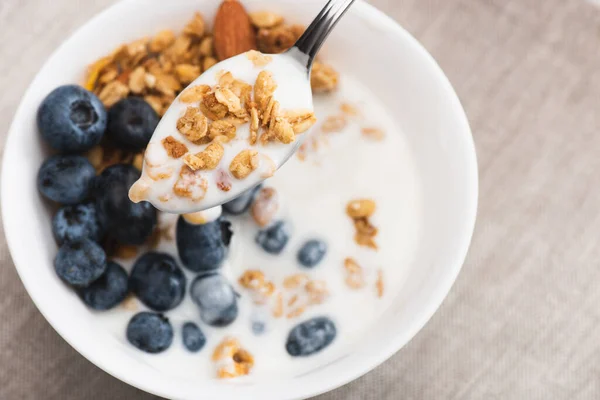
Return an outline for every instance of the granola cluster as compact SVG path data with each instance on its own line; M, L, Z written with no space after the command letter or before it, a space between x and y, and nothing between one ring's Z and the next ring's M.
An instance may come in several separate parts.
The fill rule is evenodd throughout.
M249 374L254 365L254 358L251 353L244 349L236 338L227 337L214 349L212 356L212 360L215 364L216 368L216 374L219 379L233 378L243 376Z
M377 245L374 240L378 232L377 228L373 226L369 219L374 213L376 209L376 205L374 201L369 199L359 199L350 201L347 205L346 210L347 215L353 220L355 231L355 242L360 245L368 247L373 249L377 249Z
M353 258L349 257L344 260L343 266L345 275L344 280L346 285L352 289L357 290L365 288L368 284L369 279L368 279L366 270ZM377 297L381 298L384 294L385 285L383 271L382 269L378 269L374 284Z

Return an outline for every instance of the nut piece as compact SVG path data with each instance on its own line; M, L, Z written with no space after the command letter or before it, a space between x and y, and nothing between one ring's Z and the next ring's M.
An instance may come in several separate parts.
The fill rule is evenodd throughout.
M209 129L209 137L212 139L222 136L227 137L228 141L234 139L236 135L236 126L232 123L228 121L224 120L218 120L220 121L215 121L210 124Z
M255 27L260 28L273 28L283 23L283 16L267 11L260 11L258 12L253 12L249 14L252 23Z
M161 141L169 157L175 158L179 158L185 154L188 150L186 145L178 141L172 136L168 136Z
M248 15L245 9L241 3L237 1L223 1L216 15L214 25L214 45L216 54L219 60L223 60L256 48L256 37Z
M201 109L196 107L188 107L185 113L177 122L177 130L181 133L190 141L195 142L199 141L207 135L208 125L208 121L201 111Z
M331 66L318 62L314 62L311 74L311 86L314 93L323 93L332 91L336 89L338 85L339 81L339 75Z
M264 112L268 104L270 99L275 91L277 87L277 85L274 80L270 71L264 70L259 73L255 83L254 90L254 98L260 110Z
M187 89L181 94L179 99L184 103L193 103L202 101L203 97L210 91L210 86L206 85L197 85L199 86L194 86Z
M228 111L228 107L225 105L220 103L217 98L214 92L208 92L203 98L200 104L200 108L205 115L210 119L214 121L222 119L227 115Z
M344 261L344 267L346 272L346 276L345 281L348 286L353 289L359 289L365 286L366 282L365 281L364 272L362 268L354 259L350 258L346 258Z
M269 224L273 219L279 208L279 200L277 191L273 188L262 188L258 194L251 207L251 214L254 220L259 226L263 227Z
M259 161L258 158L258 152L254 150L247 149L242 151L235 156L230 165L229 169L233 176L237 179L243 179L245 178L258 168Z
M375 212L376 206L375 201L368 199L360 199L356 200L353 200L348 203L346 210L347 215L353 218L363 218L370 217Z
M272 61L272 57L261 53L261 52L253 50L250 51L246 53L246 55L249 60L253 62L253 64L257 67L263 67L270 63Z
M217 365L217 378L222 379L233 378L249 374L254 364L254 358L248 351L242 348L238 340L227 336L215 349L212 355L212 359Z
M208 186L207 179L203 178L199 171L194 171L185 165L181 168L178 180L175 183L173 187L173 191L177 196L189 198L194 201L199 201L203 199L206 193Z
M218 165L224 154L224 149L222 145L217 142L213 142L207 146L204 150L194 155L188 153L184 158L184 163L194 171L199 170L211 170L216 169Z

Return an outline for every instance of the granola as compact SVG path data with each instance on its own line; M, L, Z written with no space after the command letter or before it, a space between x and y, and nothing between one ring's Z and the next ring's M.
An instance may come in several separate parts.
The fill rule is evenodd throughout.
M378 229L371 223L369 218L373 215L376 209L376 203L370 199L358 199L348 202L346 209L346 213L353 221L355 229L355 242L361 246L368 247L376 250L378 247L374 239L378 233Z
M212 355L212 359L217 368L216 376L221 379L233 378L249 374L254 365L254 358L248 351L241 347L240 343L236 338L226 337L215 349Z

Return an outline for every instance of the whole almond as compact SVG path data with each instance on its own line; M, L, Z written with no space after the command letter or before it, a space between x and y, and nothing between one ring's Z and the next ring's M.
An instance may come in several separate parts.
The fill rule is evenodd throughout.
M248 14L242 4L235 0L224 0L221 5L216 15L214 27L214 47L218 59L223 60L257 48L256 43L256 37Z

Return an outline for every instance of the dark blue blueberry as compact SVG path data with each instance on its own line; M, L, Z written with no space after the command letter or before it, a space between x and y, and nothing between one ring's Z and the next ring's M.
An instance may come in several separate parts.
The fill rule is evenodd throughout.
M99 143L106 129L107 123L107 113L101 101L92 93L79 86L67 85L58 88L51 92L43 101L38 111L37 118L38 128L45 141L53 148L59 151L69 153L82 152L87 150Z
M192 224L188 222L181 216L178 220L176 230L176 240L179 256L184 266L195 272L204 272L213 271L219 268L225 259L232 234L230 228L230 223L221 219L216 220L205 224Z
M255 187L247 190L234 199L222 205L224 211L232 215L238 215L242 214L248 210L251 204L255 198L258 192L262 188L262 184L260 184Z
M55 270L60 278L68 284L78 287L87 286L100 277L105 272L107 265L106 255L103 249L96 243L88 239L77 241L64 243L59 249L54 261Z
M252 328L252 332L256 335L260 335L265 332L266 327L264 322L262 321L253 321L251 326Z
M106 169L96 178L95 195L96 207L100 218L110 236L120 243L132 245L141 245L152 233L157 221L157 210L148 202L133 203L128 196L128 192L133 183L139 178L140 173L134 166L123 164L117 164Z
M327 251L327 245L323 241L314 239L308 241L302 246L297 255L297 259L299 263L306 267L311 268L319 264L324 257Z
M37 182L38 188L42 195L51 200L59 203L68 205L80 203L86 199L90 193L96 173L94 168L85 157L78 156L63 156L57 155L48 159L43 163L38 172Z
M108 115L108 124L107 133L117 144L126 149L135 151L144 149L148 144L159 121L159 117L150 105L141 98L132 97L124 99L120 101L110 108Z
M159 353L169 348L172 343L173 337L173 329L168 319L162 315L150 312L141 312L132 317L128 324L126 332L127 339L132 345L141 350L151 354Z
M286 349L289 354L294 357L301 356L309 356L320 351L332 343L336 336L336 328L334 323L327 317L315 317L296 326L291 330L286 343Z
M128 277L126 271L118 264L113 262L109 262L105 272L96 280L86 287L81 289L79 293L83 301L90 307L96 310L108 310L113 308L122 302L126 297L128 293Z
M103 235L103 230L96 211L95 205L92 202L87 204L71 205L60 208L53 218L52 223L52 228L53 234L57 242L61 244L66 241L72 241L87 238L97 242L101 240Z
M284 221L277 221L276 223L264 230L259 231L256 236L255 241L268 253L276 255L282 252L289 240L290 230L288 223Z
M191 322L186 322L183 326L182 333L183 343L187 350L191 352L198 352L203 348L206 343L206 338L204 334L201 330L195 323Z
M193 282L190 289L192 299L200 308L200 314L202 321L209 325L217 327L223 327L228 325L236 319L238 314L237 296L231 285L227 281L224 277L219 274L199 275Z
M186 278L183 272L179 267L173 257L164 253L149 252L140 257L136 262L132 270L129 282L129 286L132 292L147 306L156 311L166 311L174 308L180 304L185 294L186 284Z

